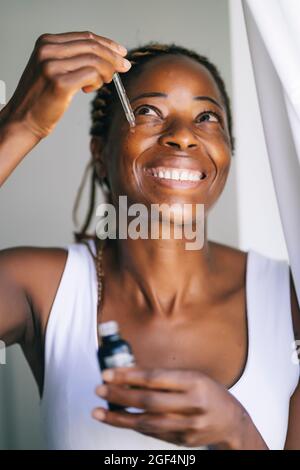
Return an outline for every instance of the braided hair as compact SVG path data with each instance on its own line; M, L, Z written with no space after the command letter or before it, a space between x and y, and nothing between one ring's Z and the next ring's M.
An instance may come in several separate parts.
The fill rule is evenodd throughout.
M164 55L182 55L193 59L206 68L212 75L218 87L226 110L229 134L232 154L234 154L235 141L232 129L232 117L230 100L223 80L216 66L212 63L204 56L200 55L194 51L174 44L163 44L153 41L143 46L129 50L125 58L133 64L131 68L122 79L125 83L135 77L141 71L144 64L153 58ZM104 85L97 91L95 96L91 103L91 121L90 136L106 138L110 128L113 106L118 98L113 82ZM102 182L98 178L95 166L92 159L88 164L83 177L83 180L79 188L73 210L73 219L76 220L76 213L84 185L88 175L88 171L92 168L89 201L89 207L83 224L79 232L74 232L75 241L78 242L87 238L95 238L95 235L89 235L86 233L93 215L96 201L96 192L97 186L101 186ZM106 177L103 182L108 185Z

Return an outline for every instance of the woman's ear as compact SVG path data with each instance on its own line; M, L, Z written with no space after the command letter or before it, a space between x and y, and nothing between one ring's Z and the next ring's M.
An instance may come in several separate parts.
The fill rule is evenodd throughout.
M107 175L107 174L104 155L104 145L103 138L101 137L96 136L92 136L90 143L90 149L92 156L93 162L95 167L96 173L100 181L104 181L103 180Z

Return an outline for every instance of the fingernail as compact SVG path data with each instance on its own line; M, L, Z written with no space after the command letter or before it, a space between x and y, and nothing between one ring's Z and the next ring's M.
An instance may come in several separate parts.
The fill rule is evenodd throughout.
M127 59L123 59L123 63L124 67L127 67L125 68L130 69L132 65Z
M108 381L112 380L114 376L114 372L111 370L105 370L104 372L103 370L102 376L104 380Z
M97 394L103 397L105 397L107 394L107 387L103 385L101 387L100 385L97 389Z
M126 55L128 51L127 50L124 46L120 45L118 45L118 49L122 55L123 54Z
M97 410L93 410L92 416L97 419L99 420L103 420L105 417L105 412L103 410L95 409Z

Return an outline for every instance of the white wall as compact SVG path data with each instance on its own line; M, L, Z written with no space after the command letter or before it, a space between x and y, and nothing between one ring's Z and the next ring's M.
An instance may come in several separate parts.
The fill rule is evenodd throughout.
M6 83L8 99L13 92L29 57L36 39L40 34L87 29L116 40L129 47L151 40L174 42L190 47L207 56L218 65L230 91L231 79L229 25L227 0L154 0L150 2L145 0L88 0L84 1L74 0L9 0L0 0L0 79ZM63 245L72 241L72 229L71 210L83 170L89 156L89 103L91 96L82 94L78 95L53 134L31 152L1 189L0 204L0 248L18 245L35 245L44 246ZM7 366L0 366L0 448L37 448L42 446L38 422L38 397L37 390L25 361L16 346L8 352ZM231 245L238 246L238 227L236 201L235 158L227 186L210 219L208 234L210 238Z

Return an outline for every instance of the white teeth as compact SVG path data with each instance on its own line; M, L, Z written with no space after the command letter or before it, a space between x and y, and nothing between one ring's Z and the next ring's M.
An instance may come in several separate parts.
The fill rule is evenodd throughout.
M172 179L175 180L179 180L179 171L177 170L172 170Z
M180 178L181 182L183 180L187 180L189 179L189 175L188 171L182 171L180 174Z
M168 179L184 181L197 181L201 180L203 175L201 172L195 171L186 170L172 169L162 169L152 168L151 167L150 172L152 175L161 179Z

